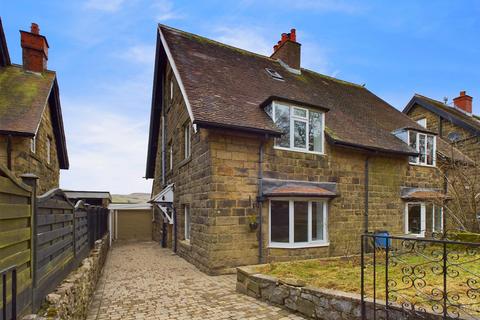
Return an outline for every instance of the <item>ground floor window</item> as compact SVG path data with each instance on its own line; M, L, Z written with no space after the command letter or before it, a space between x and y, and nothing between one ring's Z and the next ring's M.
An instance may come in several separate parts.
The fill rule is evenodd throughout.
M190 240L191 224L190 207L187 205L185 205L184 210L184 218L185 240Z
M269 220L270 236L270 247L300 247L322 245L326 245L328 241L327 232L327 201L321 200L310 200L312 201L302 200L279 199L270 201L270 216Z
M424 237L427 230L433 232L439 232L443 231L443 208L440 206L432 203L418 202L413 203L407 203L405 211L405 233L408 234ZM427 221L428 223L428 229L427 226Z

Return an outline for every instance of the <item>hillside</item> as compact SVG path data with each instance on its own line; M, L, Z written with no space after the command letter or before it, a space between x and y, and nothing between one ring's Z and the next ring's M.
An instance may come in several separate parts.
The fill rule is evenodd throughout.
M130 194L125 195L119 194L112 194L112 203L144 203L150 200L150 194L146 193L132 193Z

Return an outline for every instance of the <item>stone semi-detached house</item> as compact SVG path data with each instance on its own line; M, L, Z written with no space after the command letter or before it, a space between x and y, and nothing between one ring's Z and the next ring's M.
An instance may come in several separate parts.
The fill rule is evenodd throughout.
M473 102L473 98L465 93L467 91L461 91L458 97L454 98L451 103L443 102L421 95L415 94L404 109L403 112L428 130L434 132L440 137L451 143L460 151L471 159L477 164L480 162L480 118L472 113ZM471 176L470 183L480 183L478 180L478 167L472 166L468 166L467 171ZM471 212L471 226L478 227L477 216L477 212ZM471 196L471 193L466 193L465 197ZM477 186L476 191L480 187Z
M32 23L31 32L20 31L23 60L23 65L16 65L11 62L2 26L0 20L0 163L8 168L18 177L24 174L33 174L38 176L38 193L41 194L51 189L59 186L60 169L68 169L69 165L64 132L57 79L55 72L47 69L48 53L48 43L45 37L39 34L38 25Z
M386 230L393 234L409 234L419 236L444 227L441 206L433 206L432 200L444 199L443 180L436 163L445 159L448 144L439 138L436 133L421 126L362 86L323 75L301 67L301 46L296 39L295 30L283 35L270 58L165 26L160 24L158 31L150 131L146 178L153 178L152 202L156 204L154 236L165 245L171 246L183 257L207 272L214 274L225 272L236 266L262 262L334 256L358 252L360 235L364 232ZM428 146L421 153L405 141L409 133L426 139Z

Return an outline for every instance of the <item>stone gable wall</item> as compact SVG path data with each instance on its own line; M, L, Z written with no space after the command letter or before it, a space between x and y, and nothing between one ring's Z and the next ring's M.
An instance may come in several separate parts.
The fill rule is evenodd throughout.
M31 138L12 136L12 170L17 177L25 173L34 173L39 177L38 184L38 194L42 194L49 190L59 186L59 180L60 172L55 139L51 118L50 107L48 104L43 114L36 136L36 153L31 152ZM7 167L7 137L0 134L0 162ZM47 163L46 145L49 138L51 141L51 164Z

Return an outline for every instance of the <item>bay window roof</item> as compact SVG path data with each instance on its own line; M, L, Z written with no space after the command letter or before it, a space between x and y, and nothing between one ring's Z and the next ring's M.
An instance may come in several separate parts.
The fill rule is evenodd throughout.
M274 179L263 179L263 196L268 197L326 197L330 198L338 196L337 185L336 183L328 182L318 182L298 181Z

